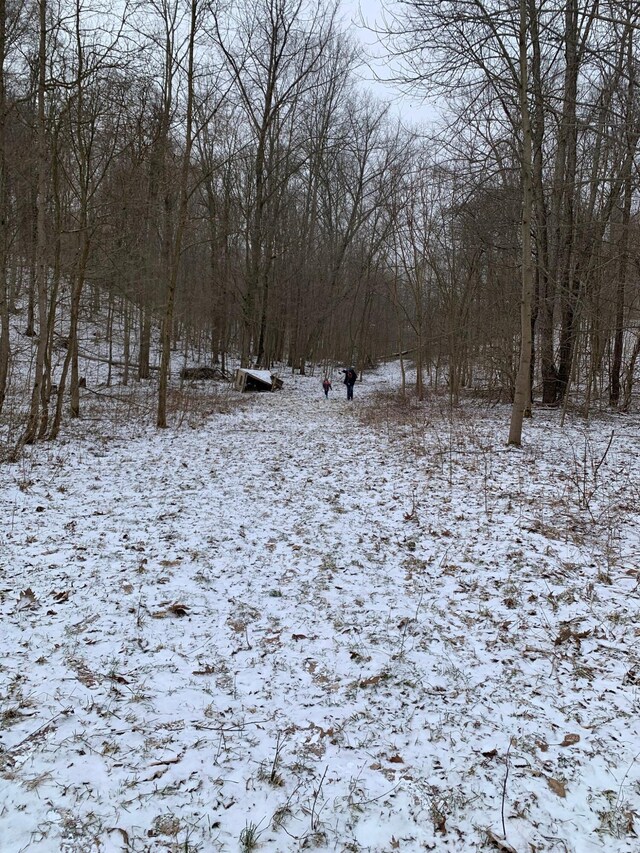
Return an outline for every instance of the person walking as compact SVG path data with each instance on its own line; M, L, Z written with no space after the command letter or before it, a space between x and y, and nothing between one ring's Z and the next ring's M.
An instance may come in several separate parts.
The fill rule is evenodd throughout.
M357 379L357 374L354 368L351 367L342 371L345 375L344 379L344 383L347 389L347 400L353 400L353 388L355 383Z
M331 389L332 391L332 386L330 380L326 377L325 377L322 383L322 387L324 392L325 398L328 398L328 394Z

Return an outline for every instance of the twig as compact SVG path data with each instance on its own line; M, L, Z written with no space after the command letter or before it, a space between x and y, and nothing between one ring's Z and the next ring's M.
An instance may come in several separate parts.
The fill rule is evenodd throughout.
M602 456L593 469L594 482L600 468L604 462L608 454L613 442L615 431L612 431L609 441L605 450Z
M503 834L503 838L506 840L505 811L506 792L508 776L509 776L510 762L510 752L513 742L513 738L511 738L509 744L505 757L506 770L502 788L501 809L501 818Z
M46 730L50 726L61 716L73 713L73 709L71 706L60 711L34 731L28 735L15 745L6 750L5 754L10 754L16 751L25 744L25 743L34 738L40 733Z
M316 832L316 823L315 812L317 801L321 791L322 785L327 773L328 769L328 764L325 768L319 784L317 788L314 792L312 803L311 818L311 827L312 831Z
M357 801L352 804L357 807L361 807L377 801L387 796L395 791L399 787L401 783L399 782L390 789L375 797L365 800Z
M633 766L637 760L640 756L640 752L638 752L633 758L628 767L622 779L619 787L618 794L616 800L616 810L619 806L622 798L622 792L623 786Z
M270 774L269 779L272 784L274 783L278 775L277 770L280 758L280 754L284 746L285 738L280 731L279 733L278 731L275 751Z
M270 722L270 720L256 720L248 721L236 726L209 726L195 723L194 726L197 730L210 730L224 733L234 731L243 731L246 726L251 725L261 725Z

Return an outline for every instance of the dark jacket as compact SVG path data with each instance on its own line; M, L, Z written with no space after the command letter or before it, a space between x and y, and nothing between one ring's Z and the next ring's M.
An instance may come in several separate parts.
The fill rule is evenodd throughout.
M357 372L353 369L349 369L343 372L345 372L344 384L349 385L354 385L357 379Z

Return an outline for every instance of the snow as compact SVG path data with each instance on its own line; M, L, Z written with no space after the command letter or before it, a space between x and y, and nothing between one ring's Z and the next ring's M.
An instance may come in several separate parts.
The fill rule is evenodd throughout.
M257 833L257 850L420 851L635 851L639 847L634 825L640 805L640 666L638 660L639 418L603 415L590 422L571 417L561 430L558 412L541 412L526 426L524 450L505 448L508 408L467 405L452 411L438 397L402 406L392 394L398 381L393 365L357 382L353 404L338 390L325 400L318 377L288 377L282 392L242 396L228 412L193 413L180 429L162 431L84 420L57 443L36 446L23 461L2 467L0 551L0 849L2 853L80 851L242 850ZM240 450L268 445L270 458Z
M243 372L252 377L266 384L272 384L272 375L270 371L266 370L242 369L242 373Z

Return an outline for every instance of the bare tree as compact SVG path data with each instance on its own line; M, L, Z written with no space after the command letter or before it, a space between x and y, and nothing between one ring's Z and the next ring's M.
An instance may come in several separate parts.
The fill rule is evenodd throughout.
M167 395L175 298L183 240L188 215L189 185L193 139L194 65L194 51L197 23L197 0L191 0L190 5L187 42L186 95L185 140L180 172L178 209L175 226L175 232L171 237L164 314L161 333L161 350L157 418L157 426L163 428L167 426ZM173 62L172 56L167 62Z
M274 224L270 204L282 187L282 151L278 132L292 127L303 93L316 85L334 27L335 7L307 4L302 0L263 0L258 4L236 4L223 15L214 11L213 19L215 35L249 123L250 136L247 141L253 151L251 212L248 233L245 291L243 295L243 326L241 362L248 365L254 345L257 360L263 359L265 329L270 277L274 251L268 236Z
M511 416L508 443L517 446L521 445L523 418L531 413L531 351L533 284L533 269L531 237L533 202L532 149L532 137L529 111L528 72L528 20L526 0L520 0L519 51L519 79L520 115L522 126L522 146L521 165L522 187L522 276L520 357Z

